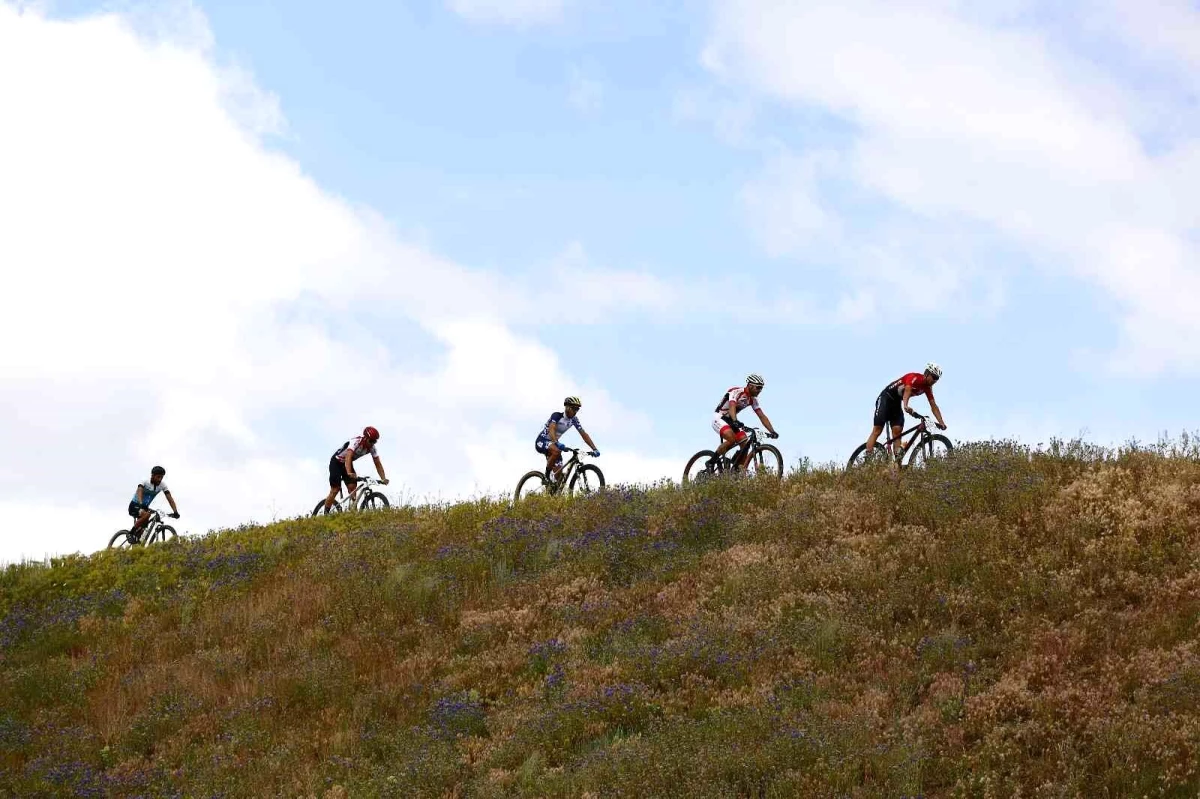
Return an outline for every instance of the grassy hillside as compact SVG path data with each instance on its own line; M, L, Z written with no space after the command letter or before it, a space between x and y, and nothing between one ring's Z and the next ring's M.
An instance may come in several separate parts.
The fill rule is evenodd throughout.
M902 478L806 469L779 483L752 481L609 492L576 501L543 498L512 508L489 502L277 523L144 550L9 567L0 578L0 796L318 796L1196 796L1200 786L1200 459L1187 443L1176 451L1108 453L1075 444L1037 452L997 443L967 447L954 460Z

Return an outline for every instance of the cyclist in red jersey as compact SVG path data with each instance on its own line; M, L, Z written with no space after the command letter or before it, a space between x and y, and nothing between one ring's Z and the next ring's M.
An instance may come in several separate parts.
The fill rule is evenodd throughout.
M745 386L736 386L728 389L714 411L713 428L722 439L710 463L714 462L735 445L742 447L742 454L738 457L739 468L745 468L751 455L748 449L747 434L744 430L744 425L737 417L738 410L752 409L767 429L769 438L778 438L779 434L774 429L770 421L758 404L757 398L764 388L765 382L761 375L754 373L747 377Z
M943 373L941 367L933 362L928 362L923 373L909 373L892 382L881 392L876 401L872 430L866 442L866 453L872 453L878 438L887 424L891 426L894 456L898 461L903 457L905 449L899 439L903 429L903 413L916 414L909 406L910 397L923 395L927 397L939 429L946 429L940 410L935 400L932 389Z

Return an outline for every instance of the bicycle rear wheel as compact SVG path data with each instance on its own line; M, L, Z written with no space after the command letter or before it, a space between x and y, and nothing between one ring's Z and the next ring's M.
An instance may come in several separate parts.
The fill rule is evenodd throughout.
M127 549L137 545L138 541L130 537L130 531L126 530L120 530L112 536L108 544L108 549Z
M389 507L389 502L385 495L379 492L370 492L365 495L360 504L360 509L365 510L381 510Z
M767 476L782 480L784 469L783 459L780 451L774 445L758 445L755 450L747 468L752 476Z
M518 483L514 496L516 502L527 496L549 493L549 485L546 479L545 474L541 471L530 471L523 476Z
M317 504L312 511L311 516L340 513L342 509L339 503L335 501L327 511L325 507L325 500L321 499Z
M580 494L588 494L603 489L605 485L604 476L599 468L590 464L580 466L571 479L568 486L568 494L573 494L578 486Z
M869 463L887 463L888 454L886 447L877 441L872 452L868 455L866 451L866 444L864 443L855 449L847 464L847 470L866 465Z
M697 453L687 462L683 475L683 483L696 482L701 482L716 476L722 469L722 464L714 451L704 450ZM711 460L713 465L708 465Z
M915 444L906 464L910 468L920 468L932 462L948 457L953 452L953 445L947 437L942 435L930 435Z

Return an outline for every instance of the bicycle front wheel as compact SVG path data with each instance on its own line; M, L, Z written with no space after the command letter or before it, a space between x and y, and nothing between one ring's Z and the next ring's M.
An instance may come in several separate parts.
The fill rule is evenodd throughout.
M683 483L699 482L716 476L721 469L721 465L714 451L705 450L697 453L687 462L683 475Z
M599 468L591 464L587 464L580 467L571 478L568 487L568 493L573 494L578 486L580 494L588 494L603 489L605 485L604 476Z
M953 445L947 437L942 435L930 435L915 444L907 462L908 468L920 468L932 462L948 457L953 452Z
M763 444L756 447L748 467L749 472L754 476L766 476L782 480L784 469L783 459L781 453L775 446Z
M866 465L869 463L886 463L888 456L886 447L877 441L871 453L867 453L865 443L855 449L847 464L847 470L849 470Z
M137 545L138 542L130 537L130 532L127 530L121 530L114 534L111 538L108 545L108 549L127 549Z
M550 486L543 472L539 471L530 471L523 476L518 483L514 497L516 501L529 496L548 493Z
M364 496L359 506L361 510L381 510L389 507L389 502L384 494L377 492L370 492Z

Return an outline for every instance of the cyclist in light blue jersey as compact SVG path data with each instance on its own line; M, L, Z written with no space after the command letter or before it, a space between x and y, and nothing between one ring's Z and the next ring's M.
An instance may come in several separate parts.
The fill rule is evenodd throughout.
M573 427L577 430L582 438L591 449L590 455L597 458L600 454L589 434L584 430L577 415L581 405L580 399L574 395L564 398L564 412L553 412L535 442L535 449L547 458L547 475L557 477L562 467L560 437Z
M130 538L136 541L150 516L150 505L160 493L165 495L172 509L171 518L179 519L178 509L172 495L163 480L165 476L165 468L156 465L152 470L150 479L138 484L132 499L128 507L128 514L136 520L130 531Z

